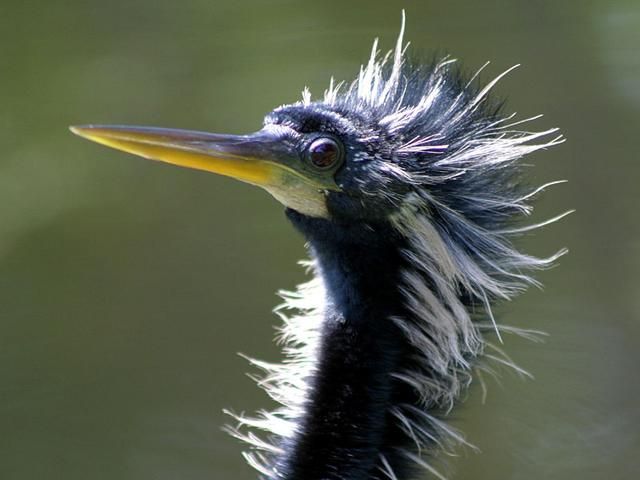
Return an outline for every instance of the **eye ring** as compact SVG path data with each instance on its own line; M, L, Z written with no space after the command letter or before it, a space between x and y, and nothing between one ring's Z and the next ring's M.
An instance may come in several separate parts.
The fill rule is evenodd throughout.
M332 137L326 137L318 137L310 142L306 150L306 156L307 160L315 169L323 171L333 169L343 161L344 151L342 143Z

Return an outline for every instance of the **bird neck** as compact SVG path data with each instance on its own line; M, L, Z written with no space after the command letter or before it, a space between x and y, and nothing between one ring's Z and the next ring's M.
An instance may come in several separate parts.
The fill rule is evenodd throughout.
M404 467L396 452L405 439L391 417L392 407L397 404L416 403L415 393L404 383L394 379L393 374L403 370L403 363L410 354L405 335L392 319L407 315L403 294L399 287L405 262L403 257L404 241L391 226L385 223L351 224L338 225L323 219L314 219L289 211L288 215L292 222L306 237L326 290L326 304L314 372L308 382L310 388L297 434L285 444L277 466L281 478L288 480L322 480L337 479L360 480L381 478L379 469L392 468L398 476Z

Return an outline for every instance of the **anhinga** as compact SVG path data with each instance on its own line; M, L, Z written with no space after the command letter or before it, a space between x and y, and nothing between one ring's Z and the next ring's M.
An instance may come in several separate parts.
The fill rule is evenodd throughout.
M221 174L263 187L286 207L286 216L307 240L314 279L286 297L281 334L286 358L282 365L251 361L267 373L258 383L282 406L274 412L262 412L255 418L236 416L239 426L231 431L252 446L246 457L265 479L298 480L356 480L417 478L421 471L442 478L429 460L464 439L443 421L487 359L512 364L506 354L484 337L513 329L497 325L490 310L494 302L511 298L534 282L527 272L549 266L562 252L542 260L517 251L512 242L513 236L539 226L513 227L514 219L531 211L528 201L546 186L528 190L521 181L518 163L524 155L562 142L555 129L538 132L525 131L507 115L488 92L502 75L484 86L462 74L451 58L422 64L406 58L402 29L395 49L380 60L375 42L370 60L351 84L331 84L323 99L314 102L306 89L301 102L277 108L267 115L260 132L238 136L145 127L91 125L72 128L73 132L96 142L147 158ZM258 438L253 429L267 431L267 438Z

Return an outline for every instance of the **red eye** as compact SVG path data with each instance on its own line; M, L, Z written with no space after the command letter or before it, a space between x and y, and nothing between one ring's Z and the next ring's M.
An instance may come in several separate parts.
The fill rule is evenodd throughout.
M326 137L314 139L307 149L307 156L311 164L312 164L319 169L329 169L337 164L342 158L342 147L336 140Z

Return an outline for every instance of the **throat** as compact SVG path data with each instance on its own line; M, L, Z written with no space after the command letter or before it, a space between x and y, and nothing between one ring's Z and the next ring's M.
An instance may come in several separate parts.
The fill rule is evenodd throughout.
M400 435L390 413L393 405L401 403L413 403L413 393L405 384L394 379L393 374L403 369L403 363L410 354L405 335L392 319L406 315L402 292L399 287L404 264L402 239L387 224L337 225L323 219L312 219L293 212L287 212L293 223L306 237L326 289L326 306L316 364L312 375L308 380L310 389L298 431L283 448L284 453L277 463L280 478L288 480L320 480L339 479L360 480L382 478L381 465L392 465L397 474L400 467L393 457Z

